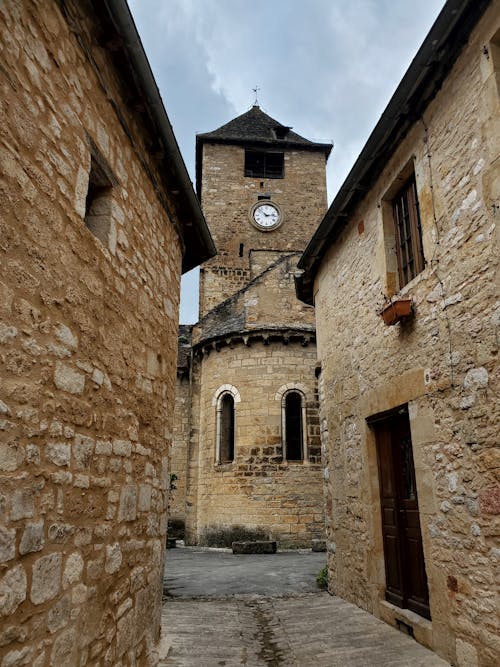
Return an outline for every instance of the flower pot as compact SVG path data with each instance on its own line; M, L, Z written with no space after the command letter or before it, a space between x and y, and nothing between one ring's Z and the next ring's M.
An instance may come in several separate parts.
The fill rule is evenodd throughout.
M412 303L411 299L399 299L393 301L384 307L380 312L385 324L391 326L412 314Z

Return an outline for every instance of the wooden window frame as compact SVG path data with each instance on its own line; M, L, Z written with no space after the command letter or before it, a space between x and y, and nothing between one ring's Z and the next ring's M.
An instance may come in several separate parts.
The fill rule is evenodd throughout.
M392 199L393 216L395 231L395 241L399 281L399 286L401 289L425 269L425 259L423 251L422 234L415 177L414 173Z

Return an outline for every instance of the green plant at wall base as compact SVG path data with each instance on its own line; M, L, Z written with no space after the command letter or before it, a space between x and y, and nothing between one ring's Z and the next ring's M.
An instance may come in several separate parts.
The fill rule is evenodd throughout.
M316 579L317 586L322 589L326 589L328 586L328 569L326 565L319 573Z

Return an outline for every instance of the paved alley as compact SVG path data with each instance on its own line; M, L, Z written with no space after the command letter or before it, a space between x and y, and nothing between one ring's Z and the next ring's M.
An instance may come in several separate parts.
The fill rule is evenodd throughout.
M163 612L163 627L165 656L160 667L341 667L444 667L448 664L410 638L355 606L316 588L314 578L324 564L324 554L300 553L282 553L271 556L235 556L226 552L203 551L192 549L177 549L169 552L165 580L166 599Z

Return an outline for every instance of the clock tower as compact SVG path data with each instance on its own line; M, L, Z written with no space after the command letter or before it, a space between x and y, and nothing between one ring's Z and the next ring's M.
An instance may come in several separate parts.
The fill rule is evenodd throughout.
M216 257L202 266L200 282L200 318L214 306L240 289L256 275L252 254L267 250L269 261L273 261L273 253L297 251L302 252L326 209L326 161L333 146L307 140L263 112L258 105L254 105L250 110L214 131L196 135L197 191L218 252ZM263 267L259 260L257 270Z
M202 265L200 273L200 320L194 327L181 326L172 471L177 477L171 517L185 523L187 543L229 547L234 539L275 539L283 546L310 546L312 539L323 537L322 473L316 376L316 344L313 308L297 300L294 285L297 261L326 210L326 162L332 145L309 141L254 106L250 110L212 132L196 135L197 190L218 254Z

